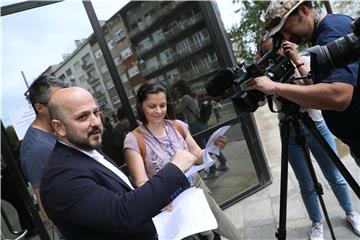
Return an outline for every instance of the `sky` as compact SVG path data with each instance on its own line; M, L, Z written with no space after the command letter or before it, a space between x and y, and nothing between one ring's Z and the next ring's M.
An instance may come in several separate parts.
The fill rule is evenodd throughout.
M29 85L38 76L43 72L51 65L61 62L63 54L70 53L76 48L74 40L86 38L93 32L81 0L66 0L66 1L34 9L5 16L0 18L1 34L1 44L0 48L1 56L1 64L0 68L1 76L1 89L0 96L1 100L0 109L0 116L5 126L10 124L8 113L13 110L28 105L24 95L27 88L21 72L22 70ZM107 20L126 4L129 0L91 0L99 20ZM225 28L229 29L234 25L239 23L240 19L239 15L234 12L236 5L233 5L232 0L216 0ZM6 0L0 0L2 6L22 1Z

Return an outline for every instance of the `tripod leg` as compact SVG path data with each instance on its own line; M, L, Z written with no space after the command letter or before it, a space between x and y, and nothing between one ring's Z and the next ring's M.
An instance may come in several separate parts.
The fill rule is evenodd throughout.
M315 123L312 120L308 115L306 115L302 117L302 119L303 123L320 144L330 158L343 176L349 185L358 197L360 200L360 187L352 176L340 160L339 158L334 152L323 137L322 136L316 127Z
M324 194L323 189L316 176L315 170L311 161L310 155L307 147L305 138L303 130L300 128L299 121L295 119L294 123L293 121L296 134L296 142L301 146L308 168L311 177L314 185L314 188L316 192L321 206L327 223L333 240L335 240L336 239L332 226L331 222L329 218L325 204L323 199L322 196Z
M281 161L281 168L280 191L280 199L279 222L279 226L278 230L275 235L278 240L285 240L286 238L286 226L287 204L287 192L288 170L288 154L289 132L289 120L286 119L286 120L280 122L280 128L282 144Z

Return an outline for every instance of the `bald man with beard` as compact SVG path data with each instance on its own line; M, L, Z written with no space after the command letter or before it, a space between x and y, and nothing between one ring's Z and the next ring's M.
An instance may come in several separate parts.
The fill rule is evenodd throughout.
M186 151L177 151L172 161L141 187L135 189L127 177L117 168L115 163L107 156L96 149L101 143L102 126L98 107L91 93L84 89L77 87L72 87L55 92L49 102L49 110L55 132L58 140L45 168L41 182L40 193L44 208L50 219L56 224L66 240L77 239L105 239L109 240L114 239L157 239L157 233L151 218L156 215L180 193L190 186L184 174L196 160L195 156Z

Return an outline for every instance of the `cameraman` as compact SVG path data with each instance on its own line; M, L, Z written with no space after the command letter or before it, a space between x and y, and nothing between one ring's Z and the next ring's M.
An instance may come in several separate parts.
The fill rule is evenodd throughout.
M324 239L323 234L323 225L321 222L322 217L319 203L309 170L300 145L298 144L294 128L291 127L289 132L288 145L288 160L294 172L299 185L302 198L310 219L313 223L309 234L309 240L320 240ZM331 187L340 205L344 210L346 215L357 216L358 214L354 212L350 193L345 180L324 150L307 128L303 125L304 136L306 139L307 145L313 155L326 179ZM307 76L310 68L309 56L299 56L296 45L288 41L283 41L282 46L276 54L287 55L294 65L299 66L295 73L294 77ZM303 108L299 111L306 111L315 124L321 134L336 153L336 145L333 136L327 127L324 121L320 110ZM259 57L271 49L272 45L272 36L266 40L261 42L258 53ZM360 232L360 224L356 225L356 221L350 221L351 217L347 217L355 232ZM273 97L273 101L276 105L278 109L282 109L282 102ZM311 81L307 82L302 80L292 80L296 84L311 84ZM278 116L280 120L284 117L284 113L280 112Z
M349 146L356 163L360 166L360 93L358 84L359 80L357 77L358 71L358 63L353 63L342 68L338 68L327 77L321 76L320 71L321 66L311 66L315 84L306 86L275 82L264 76L256 78L247 85L247 90L256 89L268 95L278 95L307 108L321 109L325 120L331 132ZM265 17L268 31L269 30L268 38L278 32L281 32L285 39L295 43L310 43L313 45L324 45L342 36L352 33L351 25L354 20L348 16L339 14L321 14L313 8L311 1L295 0L274 1L272 0L267 10ZM297 63L298 68L304 63Z

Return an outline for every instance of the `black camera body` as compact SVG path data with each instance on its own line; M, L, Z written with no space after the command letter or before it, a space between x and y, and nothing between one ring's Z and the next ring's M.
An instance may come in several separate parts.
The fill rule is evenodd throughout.
M209 95L214 96L220 96L230 87L234 85L235 93L232 97L235 106L242 112L255 112L259 106L259 102L264 101L265 95L259 91L255 90L247 91L245 89L245 85L254 78L261 76L267 76L274 81L279 82L287 82L295 72L295 68L289 58L284 56L278 55L277 52L280 49L283 39L281 34L278 34L273 37L273 44L272 49L268 52L258 61L248 66L241 64L233 65L235 66L221 69L210 82L206 85L206 89Z
M306 50L312 55L312 61L315 66L322 66L319 69L323 77L329 76L334 69L343 67L360 59L360 18L357 18L353 24L353 33L347 35L339 38L323 46L317 45Z

